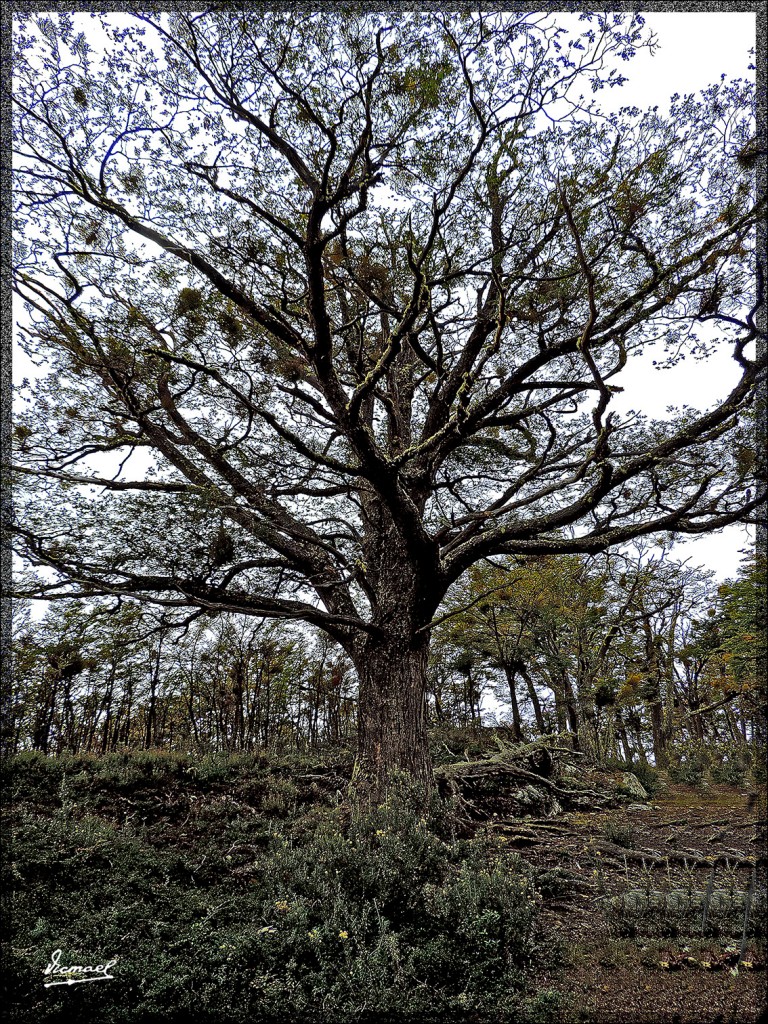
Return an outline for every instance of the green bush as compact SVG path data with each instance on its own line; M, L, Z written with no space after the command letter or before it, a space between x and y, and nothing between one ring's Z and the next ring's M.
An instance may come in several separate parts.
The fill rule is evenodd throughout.
M750 773L752 781L758 788L765 787L768 780L768 760L766 757L765 747L761 748L757 748L756 754L753 759Z
M710 764L709 773L713 782L737 786L743 785L746 778L750 773L754 759L751 751L746 744L732 743L713 745L710 749Z
M561 1015L564 1008L564 998L562 993L556 990L546 989L538 993L525 1004L522 1010L521 1024L548 1024L563 1019Z
M272 775L265 780L265 785L261 803L262 810L266 813L281 815L286 815L290 812L296 810L299 790L289 778L283 778Z
M570 894L574 891L574 883L579 877L565 869L558 867L548 869L541 869L536 875L536 889L544 899L561 897Z
M630 771L636 776L643 787L649 795L653 795L658 789L660 785L660 773L656 768L642 761L636 761L627 767L626 771Z
M57 790L64 771L63 762L38 751L25 751L0 762L0 777L3 786L10 799L18 799L30 790Z
M191 846L186 823L179 842L152 846L149 831L139 835L77 807L42 813L26 807L16 811L12 862L6 862L3 882L15 888L13 925L5 971L16 1022L100 1019L115 1024L136 1020L252 1022L265 1021L349 1022L365 1020L502 1022L525 1019L527 976L540 959L535 930L538 897L522 862L489 832L470 840L452 840L450 822L434 813L420 814L405 797L394 795L385 805L368 808L317 808L298 817L279 821L256 814L225 825L203 822ZM43 970L54 949L62 949L61 963L95 964L118 956L114 981L43 989ZM291 798L283 782L269 792Z

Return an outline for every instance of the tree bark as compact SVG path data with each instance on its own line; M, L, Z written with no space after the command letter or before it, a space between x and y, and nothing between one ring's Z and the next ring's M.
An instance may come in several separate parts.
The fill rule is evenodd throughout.
M573 749L580 752L583 749L580 741L580 722L576 697L571 680L566 669L561 672L561 682L568 724L568 729L571 734Z
M532 705L538 730L541 735L545 734L547 730L539 698L535 688L535 685L524 663L521 662L519 668L520 673L525 682Z
M359 679L358 718L358 765L367 786L376 799L384 799L394 773L404 773L412 777L426 797L434 784L428 742L426 706L428 637L425 633L412 637L393 635L382 641L365 644L355 661Z
M347 648L359 678L358 713L358 790L366 790L379 802L386 797L395 776L406 773L426 803L434 784L427 729L428 656L430 640L429 624L444 590L437 581L439 566L437 545L420 548L382 500L369 494L363 494L364 561L372 608L372 631L360 637ZM427 491L420 495L411 494L416 507L423 512Z

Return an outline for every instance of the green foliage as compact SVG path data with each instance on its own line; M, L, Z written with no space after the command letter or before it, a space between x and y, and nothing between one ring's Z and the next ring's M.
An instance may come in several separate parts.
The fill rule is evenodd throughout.
M766 764L765 751L758 751L758 755L754 758L751 770L752 781L758 786L764 787L768 781L768 765Z
M41 751L22 751L11 759L5 759L0 762L0 779L5 787L10 782L19 793L27 791L32 787L58 785L64 770L65 762L46 756Z
M123 789L128 767L133 780L141 771L157 802L173 769L177 787L219 784L226 774L222 762L212 775L209 763L197 781L185 774L191 766L156 754L118 763L116 758L64 763L22 755L12 767L28 788L14 815L13 862L6 864L4 882L15 887L15 910L7 973L17 1021L63 1020L66 1013L118 1023L136 1020L353 1021L364 1019L509 1021L521 1019L529 970L538 959L535 921L538 895L521 861L488 832L472 840L454 840L443 811L418 812L405 793L375 807L315 808L281 822L255 814L226 821L204 815L197 818L194 842L188 842L194 823L185 825L175 842L162 842L157 834L90 812L84 798L96 781ZM44 990L42 972L54 949L62 949L61 962L95 964L118 956L114 981ZM271 775L265 796L282 815L295 798L297 778ZM42 813L53 764L59 768L61 807ZM229 765L228 779L236 780L243 765ZM209 810L217 806L213 792L205 799Z
M573 891L574 875L563 868L555 867L549 870L542 870L536 877L536 889L543 898L558 897L563 896Z
M729 661L729 668L736 682L746 688L759 686L759 662L765 651L766 605L765 590L765 558L761 556L751 558L744 567L737 580L726 583L719 589L723 607L722 648Z
M694 740L678 742L669 753L667 769L670 780L674 782L695 786L700 786L705 782L710 762L709 752L703 744Z
M181 316L185 316L200 310L203 304L203 297L200 289L185 287L180 290L177 300L176 309L177 314Z
M709 749L709 774L713 782L738 786L743 785L755 761L755 756L751 748L744 743L729 742L712 745Z
M562 1019L560 1015L564 1002L564 997L561 992L551 989L546 989L537 993L525 1006L520 1018L521 1024L547 1024Z
M743 785L757 759L751 747L744 743L725 741L706 743L690 741L676 744L670 751L668 770L671 781L697 786L701 785L708 780L718 784Z

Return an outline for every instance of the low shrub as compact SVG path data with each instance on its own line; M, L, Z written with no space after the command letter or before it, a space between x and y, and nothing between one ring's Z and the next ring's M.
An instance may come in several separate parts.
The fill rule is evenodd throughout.
M768 758L766 758L766 752L764 746L762 749L758 748L756 755L753 759L750 773L752 781L759 788L765 787L768 782Z
M675 745L670 752L666 768L671 781L696 787L703 785L707 778L711 760L710 753L707 747L699 742L687 741Z
M194 843L151 845L147 837L88 813L16 811L12 861L4 866L5 884L15 887L13 925L5 971L16 1022L100 1019L116 1024L135 1020L252 1022L267 1021L348 1022L368 1020L500 1022L525 1019L527 976L540 958L535 931L538 896L523 863L490 831L470 840L452 840L450 823L435 813L421 813L396 793L383 805L369 808L325 807L285 821L256 815L238 820L236 833L213 825ZM43 969L55 949L61 949L61 963L97 964L118 956L113 982L43 988ZM531 1020L540 1020L545 1002L530 1004ZM283 785L272 789L272 798L292 799Z
M636 842L636 836L634 827L629 823L612 820L609 820L604 823L602 830L603 837L609 842L626 849L634 849Z
M10 799L15 800L21 798L30 790L55 791L58 787L64 772L63 762L38 751L25 751L0 761L0 780L5 791Z
M557 990L545 989L538 993L523 1005L520 1018L521 1024L550 1024L563 1019L562 1014L565 1002L563 994Z
M709 773L713 782L737 786L743 785L751 770L754 758L750 749L745 744L731 743L712 745L709 751L710 760Z
M570 894L574 891L574 882L577 876L561 867L555 867L550 869L542 870L537 873L535 883L537 890L544 899L555 898Z
M636 776L643 787L649 795L653 795L659 788L661 784L661 779L659 770L645 762L641 761L635 761L628 765L626 770L631 772Z
M669 750L668 773L671 781L699 787L707 781L728 785L741 786L752 773L755 763L753 752L747 744L730 741L704 743L691 741L676 744Z

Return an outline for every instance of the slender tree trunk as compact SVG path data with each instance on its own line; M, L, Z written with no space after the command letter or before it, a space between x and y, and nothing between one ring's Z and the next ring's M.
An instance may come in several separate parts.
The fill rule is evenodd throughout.
M245 734L244 725L243 697L244 691L244 673L242 660L238 657L233 668L232 685L233 713L232 742L233 750L244 751L244 738Z
M732 708L727 705L724 707L726 719L732 739L737 744L743 743L744 739L739 729L735 714Z
M740 733L744 742L748 741L747 721L747 717L745 713L745 706L744 699L740 697L738 704L738 720Z
M654 761L658 767L664 767L667 760L667 756L665 746L665 739L663 725L663 710L660 698L654 697L650 703L649 709L652 731L652 738L654 757Z
M541 735L545 734L547 730L539 698L533 681L525 665L521 663L520 672L525 682L532 705L538 730Z
M642 626L645 637L645 658L647 677L648 704L652 730L652 739L654 760L657 767L665 767L667 761L666 746L666 739L664 727L664 709L661 688L659 657L656 642L652 632L650 618L643 618Z
M187 709L191 735L196 748L199 747L200 739L199 734L197 713L195 707L196 698L195 687L195 681L194 664L190 667L187 697Z
M503 666L507 681L510 697L512 712L512 720L513 736L514 740L518 742L522 740L522 726L518 700L516 690L516 670L506 662Z
M561 735L567 731L567 720L564 696L559 686L551 680L550 685L553 695L554 700L555 716L557 733Z
M442 699L438 690L438 684L436 684L433 693L434 698L435 720L438 723L442 723L444 716Z
M634 760L634 752L629 739L623 718L619 711L616 714L616 732L624 752L624 759L631 764Z
M145 748L149 749L156 744L157 724L157 691L159 683L162 643L161 639L154 657L154 662L150 664L150 693L147 713L145 735Z
M577 751L581 751L580 734L580 724L576 698L571 680L566 670L562 671L562 687L564 696L569 730L572 735L573 750Z
M57 672L51 670L44 674L42 687L43 699L34 731L33 742L33 749L39 750L46 754L48 753L51 731L55 715L59 677Z
M103 704L105 714L100 749L102 755L106 753L108 749L112 723L112 712L116 671L116 666L113 658L110 663L107 689Z
M70 753L76 753L73 731L74 721L74 714L71 690L72 686L72 678L63 679L62 694L62 710L60 730L57 739L57 747L56 752L59 756L67 746Z
M131 744L131 729L132 723L134 686L133 675L133 671L129 667L126 687L125 704L125 719L123 725L123 742L126 747Z

